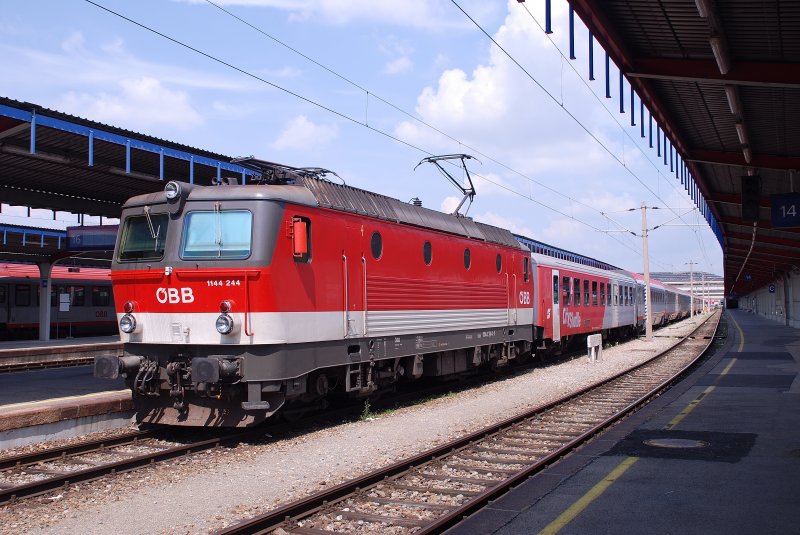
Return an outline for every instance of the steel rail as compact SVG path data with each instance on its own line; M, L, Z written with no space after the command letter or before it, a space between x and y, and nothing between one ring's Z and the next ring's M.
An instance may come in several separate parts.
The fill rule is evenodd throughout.
M291 527L290 522L307 518L345 499L384 481L395 480L401 475L433 461L441 460L451 454L508 429L537 415L556 408L646 367L654 363L694 338L696 333L706 327L712 317L667 349L634 367L572 393L558 400L544 404L488 427L427 451L290 503L271 511L218 531L217 535L236 535L269 533L279 527L287 532L310 533L315 529ZM646 393L639 396L622 410L598 423L534 463L484 491L478 493L464 503L415 531L415 535L439 532L453 525L498 496L512 486L527 478L575 448L605 428L628 414L671 385L703 356L714 341L714 336L703 336L709 341L690 362ZM718 316L715 331L720 326ZM386 522L393 520L387 517Z

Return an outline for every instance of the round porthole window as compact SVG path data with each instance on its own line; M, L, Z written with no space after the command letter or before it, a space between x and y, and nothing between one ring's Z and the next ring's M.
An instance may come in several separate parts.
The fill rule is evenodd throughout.
M469 269L471 264L471 254L469 248L465 248L464 253L464 265L466 269Z
M381 258L382 254L382 238L380 233L376 231L372 234L370 243L371 247L371 251L373 258L377 260Z
M500 254L497 254L496 257L496 268L498 273L501 273L502 269L502 259Z
M430 265L432 261L432 247L430 241L425 241L423 248L423 258L426 265Z

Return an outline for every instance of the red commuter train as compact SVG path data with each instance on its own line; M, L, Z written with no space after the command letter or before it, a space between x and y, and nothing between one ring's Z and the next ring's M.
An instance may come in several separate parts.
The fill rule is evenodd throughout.
M118 333L111 288L110 273L108 269L96 268L53 266L49 286L51 317L50 329L52 336L110 335ZM37 338L39 329L40 286L39 270L36 265L5 263L0 265L0 340Z
M606 265L590 266L533 253L533 241L459 215L450 215L318 178L315 171L263 165L269 183L249 185L195 186L171 181L162 192L132 198L124 205L112 269L114 294L125 356L96 358L94 375L110 379L124 373L133 392L139 421L183 425L250 426L294 405L322 404L330 391L362 396L401 381L462 373L486 366L502 366L591 331L619 335L637 330L643 324L643 308L636 307L639 285L631 275Z

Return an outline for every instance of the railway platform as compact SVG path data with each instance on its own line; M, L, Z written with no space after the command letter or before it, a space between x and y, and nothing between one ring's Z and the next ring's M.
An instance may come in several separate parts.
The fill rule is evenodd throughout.
M3 342L0 346L0 368L16 363L17 369L46 367L60 359L72 360L69 367L62 367L0 373L0 450L45 440L65 438L127 425L133 413L130 391L124 388L124 380L98 380L93 377L90 363L95 355L105 353L114 354L122 348L117 336L63 340Z
M106 355L122 355L122 344L118 335L110 336L57 339L47 341L33 340L9 341L0 342L0 372L56 366L88 364L92 362L95 356Z
M688 377L653 402L590 443L524 483L447 532L451 535L472 533L572 535L576 534L663 533L703 534L714 533L800 533L800 432L800 365L800 331L743 311L726 311L728 338L724 346Z

